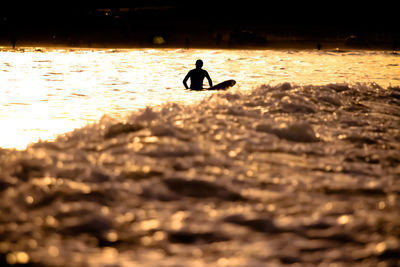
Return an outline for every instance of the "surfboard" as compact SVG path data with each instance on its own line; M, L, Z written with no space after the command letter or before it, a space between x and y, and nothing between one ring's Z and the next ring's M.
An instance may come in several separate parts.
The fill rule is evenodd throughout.
M205 90L226 90L235 85L236 83L236 81L234 80L226 80L226 81L219 83L209 88L205 88Z
M197 91L214 90L226 90L235 85L236 83L236 81L234 80L226 80L226 81L219 83L211 87L207 88L199 89L200 90L194 89L188 89L191 91Z

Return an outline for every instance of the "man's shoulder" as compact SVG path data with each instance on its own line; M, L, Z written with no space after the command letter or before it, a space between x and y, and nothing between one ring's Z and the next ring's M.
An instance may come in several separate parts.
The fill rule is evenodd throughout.
M200 69L199 72L200 73L203 75L207 75L208 73L206 70L202 69Z

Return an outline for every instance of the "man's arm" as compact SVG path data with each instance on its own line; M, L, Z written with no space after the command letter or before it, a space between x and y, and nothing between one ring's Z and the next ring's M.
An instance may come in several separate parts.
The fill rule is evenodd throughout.
M190 89L189 88L187 84L187 80L189 79L190 75L190 70L187 75L185 77L183 81L183 83L186 89Z
M207 71L205 71L206 76L205 76L207 79L210 87L212 87L213 86L212 81Z

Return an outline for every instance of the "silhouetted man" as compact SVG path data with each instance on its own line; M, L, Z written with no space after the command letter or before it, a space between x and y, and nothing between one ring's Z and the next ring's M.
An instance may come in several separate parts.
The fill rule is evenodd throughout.
M185 77L183 81L183 83L186 89L189 89L189 88L186 82L190 77L191 82L190 87L190 89L194 90L202 90L203 88L203 81L206 77L211 88L212 86L212 81L207 71L202 69L203 64L203 60L197 60L196 63L196 68L189 71L187 75Z

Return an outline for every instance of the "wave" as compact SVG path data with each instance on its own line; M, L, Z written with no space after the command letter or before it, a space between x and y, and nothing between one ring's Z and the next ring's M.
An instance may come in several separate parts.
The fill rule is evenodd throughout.
M198 104L188 106L171 103L156 107L149 107L130 114L121 121L105 115L99 122L60 136L53 142L41 142L31 145L26 151L34 150L39 148L60 151L71 151L72 155L85 154L85 158L92 153L100 153L104 151L111 151L106 161L118 160L119 155L129 154L134 158L148 157L154 159L184 158L190 156L201 156L204 160L205 155L212 154L218 162L225 162L229 155L248 155L255 148L254 144L260 143L262 148L266 144L273 150L293 154L305 152L321 153L325 157L334 150L336 154L349 144L343 143L364 144L398 143L397 135L400 115L400 89L396 87L383 88L374 83L366 84L348 84L302 85L284 83L277 85L261 85L248 92L240 91L227 91L213 94ZM332 151L326 154L318 150L325 150L327 143L332 146ZM219 152L219 146L225 147ZM116 156L112 156L115 151Z
M364 259L376 264L383 259L397 260L399 247L396 232L373 230L394 228L392 217L397 208L395 198L400 192L398 177L400 158L400 87L383 88L376 84L347 84L303 85L284 83L277 85L261 85L249 91L233 91L217 92L195 105L180 105L171 103L134 112L121 121L106 115L99 122L60 136L53 142L41 142L31 145L24 151L0 150L0 191L3 200L0 204L2 249L0 255L10 264L32 262L39 265L83 265L94 266L111 259L113 264L157 262L182 263L203 266L222 258L240 261L236 266L264 266L266 262L288 262L281 250L281 244L291 244L288 248L297 261L317 264L330 258L333 252L341 256L334 261L359 262ZM316 260L297 251L319 250ZM229 251L240 252L240 257L232 259ZM269 244L268 257L264 252L265 244ZM395 240L383 247L384 240ZM196 247L193 253L187 250Z

